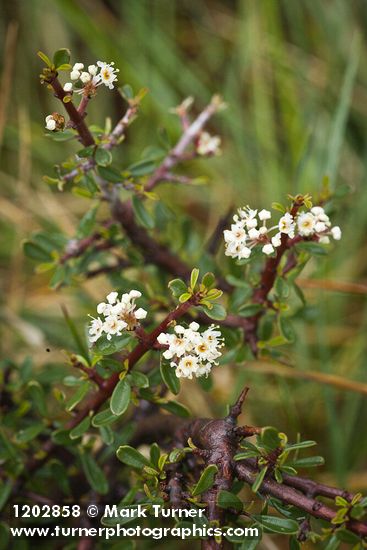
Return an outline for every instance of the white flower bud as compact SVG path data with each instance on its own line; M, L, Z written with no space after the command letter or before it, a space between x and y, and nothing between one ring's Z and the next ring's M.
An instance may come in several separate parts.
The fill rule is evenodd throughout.
M96 65L89 65L88 67L88 71L90 75L95 76L97 73L98 69Z
M111 304L111 305L116 303L118 295L118 292L114 291L110 293L109 293L106 298L109 304Z
M268 243L269 244L264 245L262 249L262 252L267 255L269 255L273 253L274 252L274 248L273 248L272 244Z
M84 64L82 63L75 63L73 67L73 71L80 71L84 68Z
M271 212L265 209L264 209L260 211L258 215L260 220L262 221L267 220L271 218Z
M258 239L259 235L260 235L259 231L255 228L251 228L248 232L250 239Z
M335 226L331 228L331 232L332 236L335 240L340 240L342 235L342 234L341 230L339 226Z
M52 115L48 115L45 120L46 122L46 123L45 127L50 131L54 131L56 128L56 122L53 117Z
M80 76L80 79L84 84L88 83L91 79L91 75L87 72L82 72Z
M80 72L77 70L75 70L73 69L70 74L71 81L72 80L78 80L80 76Z
M73 84L70 82L68 82L64 84L63 88L65 92L71 92L73 88Z
M147 315L147 311L142 308L140 308L135 311L135 318L138 319L145 319Z

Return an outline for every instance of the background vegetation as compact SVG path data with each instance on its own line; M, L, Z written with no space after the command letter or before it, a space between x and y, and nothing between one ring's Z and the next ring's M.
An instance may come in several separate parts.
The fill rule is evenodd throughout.
M121 161L127 165L139 157L146 146L158 142L157 128L164 126L173 138L179 134L178 122L167 110L189 95L195 96L199 110L215 91L222 94L230 107L211 123L213 132L223 135L223 156L199 164L198 171L208 176L209 184L191 189L163 186L160 191L176 213L189 212L205 241L220 215L231 205L267 208L288 193L307 192L318 195L327 176L336 192L334 221L344 229L343 239L325 259L313 260L303 275L302 285L309 301L297 320L297 341L289 350L290 366L272 373L262 364L232 368L224 366L215 370L215 389L209 398L194 382L187 381L180 400L189 404L194 414L202 416L222 413L225 401L237 394L244 382L252 386L246 413L255 425L273 424L293 437L301 431L303 438L319 441L319 453L326 457L326 465L317 474L322 480L349 485L349 489L367 491L366 459L367 445L366 408L366 291L366 219L367 73L365 65L367 16L364 2L301 0L295 2L268 0L209 1L175 0L57 0L17 1L2 3L0 139L1 152L0 253L2 308L2 356L19 364L29 355L39 376L60 381L65 373L63 350L71 341L59 306L64 305L81 326L110 287L102 276L81 286L53 291L48 286L48 274L34 274L34 263L24 257L21 243L33 230L60 228L72 236L85 207L85 199L56 191L42 181L42 175L51 172L50 167L65 157L65 146L44 138L44 117L56 108L56 102L39 85L40 62L35 53L40 49L51 53L59 47L70 47L74 61L114 60L120 71L120 82L150 89L139 118L129 130ZM102 125L107 114L118 120L124 104L118 94L100 93L97 101L89 107L90 119ZM323 374L337 374L346 381L339 388L321 381ZM192 266L200 255L200 242L187 258ZM348 390L347 380L359 381L359 392ZM313 382L296 378L313 374Z

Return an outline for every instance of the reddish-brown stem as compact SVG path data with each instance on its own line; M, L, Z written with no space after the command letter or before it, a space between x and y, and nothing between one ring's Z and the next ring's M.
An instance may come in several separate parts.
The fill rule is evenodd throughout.
M270 478L265 478L260 489L261 494L274 497L280 499L283 503L290 504L308 513L314 517L331 522L336 515L336 511L310 496L306 495L292 487L290 487L285 484L280 484ZM252 486L258 472L246 461L236 463L235 468L236 476ZM346 526L360 537L367 537L367 524L354 520L350 520Z
M69 94L63 90L63 88L56 75L49 83L52 87L54 91L57 98L63 103L64 107L68 114L73 124L79 135L80 140L85 147L90 146L95 144L95 141L92 135L84 121L84 116L80 113L71 100L64 102L64 98L70 98Z

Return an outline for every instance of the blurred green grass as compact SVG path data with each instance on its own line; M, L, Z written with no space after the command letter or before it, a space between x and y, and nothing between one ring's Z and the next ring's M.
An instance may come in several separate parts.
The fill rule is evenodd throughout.
M261 0L216 1L170 0L103 0L3 1L1 6L2 68L2 106L0 114L1 172L0 227L1 235L0 256L3 333L3 352L19 358L30 353L38 366L46 359L44 350L50 342L55 350L68 345L59 305L66 302L73 315L83 319L87 306L102 293L104 282L98 281L82 290L68 289L56 294L47 289L47 276L33 274L33 266L22 257L21 242L32 230L58 225L70 234L87 205L85 201L65 193L56 193L42 182L41 176L73 150L72 146L55 144L44 137L44 117L55 108L55 101L38 84L40 65L35 53L40 49L49 53L62 46L71 48L74 61L114 60L120 71L120 83L129 83L136 89L145 85L150 89L139 118L130 129L120 162L127 165L138 158L146 146L157 142L157 127L165 126L173 137L180 131L168 109L189 95L194 95L199 109L218 91L230 107L210 124L212 129L223 136L223 156L206 163L200 163L197 170L208 175L210 183L187 194L184 189L162 187L162 194L176 211L193 211L205 239L219 214L224 213L230 204L268 208L273 201L282 201L287 193L306 192L317 194L326 175L340 196L346 188L350 193L333 203L335 221L343 227L344 238L327 259L312 263L305 276L337 281L364 281L366 277L366 230L367 192L366 185L367 91L366 48L367 14L364 2ZM300 430L305 438L315 438L328 461L324 472L339 482L349 481L356 488L367 489L367 477L362 475L367 448L366 397L317 384L251 372L222 374L231 386L223 396L216 388L220 403L236 394L242 382L251 384L250 412L258 424L271 423L294 436ZM306 319L297 322L298 340L291 351L297 369L331 373L366 382L366 296L309 289ZM106 115L118 120L123 104L117 95L101 94L89 110L90 121L103 125Z

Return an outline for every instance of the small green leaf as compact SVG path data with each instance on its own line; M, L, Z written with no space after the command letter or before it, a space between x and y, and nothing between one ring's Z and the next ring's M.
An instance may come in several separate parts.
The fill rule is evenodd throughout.
M18 443L27 443L32 440L36 438L44 429L44 425L41 423L36 423L20 431L16 434L15 438Z
M97 170L98 170L99 175L104 179L112 183L121 183L123 179L123 178L120 172L114 168L109 166L107 167L102 166L98 166Z
M12 481L9 480L4 483L0 480L0 510L4 507L11 493L13 485Z
M90 450L81 449L79 454L82 465L83 470L88 481L91 486L97 493L102 494L106 494L108 491L108 482L103 471L102 470L94 459L92 455Z
M186 302L193 296L190 293L186 292L179 296L179 302L182 303Z
M155 224L154 220L150 214L145 207L142 200L135 195L132 198L132 203L135 215L140 224L149 229L153 229Z
M77 426L70 431L69 435L71 439L76 439L80 437L89 429L90 425L90 417L86 416Z
M96 149L94 158L98 166L106 167L110 165L112 161L112 156L111 152L106 149L100 147Z
M187 292L187 287L186 283L182 280L177 278L172 280L168 283L168 286L174 297L178 298L182 294Z
M312 255L324 256L327 255L327 252L323 245L315 243L315 242L304 241L299 243L296 246L298 250L301 250L307 252Z
M165 361L161 361L160 368L160 372L163 380L166 385L170 390L170 391L176 395L180 392L180 381L176 374L175 368Z
M111 411L114 415L119 416L123 414L127 409L129 405L130 401L131 393L131 387L125 379L121 379L116 385L112 394L110 402L110 407Z
M44 391L42 387L38 381L32 380L28 384L28 392L30 395L33 403L35 407L42 416L46 417L48 413Z
M86 212L79 223L76 236L79 239L86 237L91 233L95 225L96 221L96 216L98 208L98 205Z
M211 272L206 272L202 279L202 284L208 289L212 288L211 287L214 283L216 279L215 280L215 275Z
M274 209L283 213L285 213L286 209L281 203L277 202L273 202L272 205L272 209Z
M153 160L147 160L145 159L143 160L135 163L129 166L127 169L133 177L138 177L146 175L152 173L155 168L156 164Z
M139 388L148 388L149 386L149 379L144 373L137 371L132 371L129 375L131 380L131 384Z
M190 283L191 289L194 289L196 285L199 275L199 269L195 268L194 268L191 273L190 279Z
M253 492L256 493L259 489L261 486L265 476L268 469L267 465L266 467L262 468L257 475L255 480L251 487Z
M63 48L56 51L53 57L53 64L55 65L56 69L60 69L58 68L63 65L68 65L70 62L70 50L66 48Z
M323 457L321 456L314 456L312 457L302 458L295 461L289 463L289 465L297 469L300 468L304 468L315 467L319 466L324 465L325 462Z
M290 319L282 316L280 316L278 322L279 329L282 336L289 342L294 342L296 335Z
M292 444L290 444L286 446L286 450L289 451L293 450L302 449L314 446L317 444L315 441L310 440L306 440L298 443Z
M121 94L127 101L133 99L134 97L134 93L132 87L128 84L125 85L119 88L119 90L121 93Z
M166 403L162 403L161 402L160 407L170 412L175 415L183 418L187 418L191 416L190 412L185 406L178 402L173 400Z
M299 527L297 521L290 519L282 518L273 516L263 515L255 516L253 517L267 529L270 531L283 534L294 534L298 533Z
M212 463L206 467L202 473L197 483L194 487L191 493L193 497L201 494L211 488L214 483L215 477L218 471L218 467Z
M52 63L48 56L44 53L42 51L38 51L37 53L38 57L40 57L43 62L50 68L52 67Z
M127 445L123 445L118 448L116 455L119 460L125 464L134 468L141 469L145 466L152 466L149 460L142 455L142 454L132 447Z
M62 64L58 66L57 70L60 71L69 71L73 68L72 67L69 63L64 63L66 64Z
M205 314L212 319L217 320L223 320L227 317L227 313L225 309L222 305L218 304L212 304L212 307L210 308L204 305L202 308Z
M70 412L71 411L77 406L80 401L82 401L89 391L90 389L90 383L91 382L87 381L83 383L79 386L79 387L75 394L67 401L65 406L66 410Z
M239 497L236 495L230 492L225 490L221 490L218 495L217 502L218 502L218 506L222 508L230 508L234 509L240 513L243 509L243 504Z
M160 449L157 443L153 443L150 448L150 460L152 464L156 467L158 467L158 465L160 457Z
M114 440L114 433L110 426L100 426L99 429L102 441L108 446L113 444Z
M111 412L110 408L109 408L102 411L95 415L92 419L92 426L97 427L107 426L108 425L114 422L119 418Z
M39 245L35 243L30 241L26 241L23 245L24 254L28 257L34 260L42 262L50 262L52 259L52 255Z
M269 450L274 450L280 446L282 441L276 428L269 426L265 426L267 427L262 428L261 433L259 437L259 441L261 445L265 447Z
M110 355L118 352L124 349L131 340L132 336L129 334L125 334L121 336L116 336L110 340L104 335L97 340L93 347L93 351L99 354L104 355Z
M263 306L260 304L248 304L239 308L239 315L243 317L250 317L258 314L259 313L264 310Z

